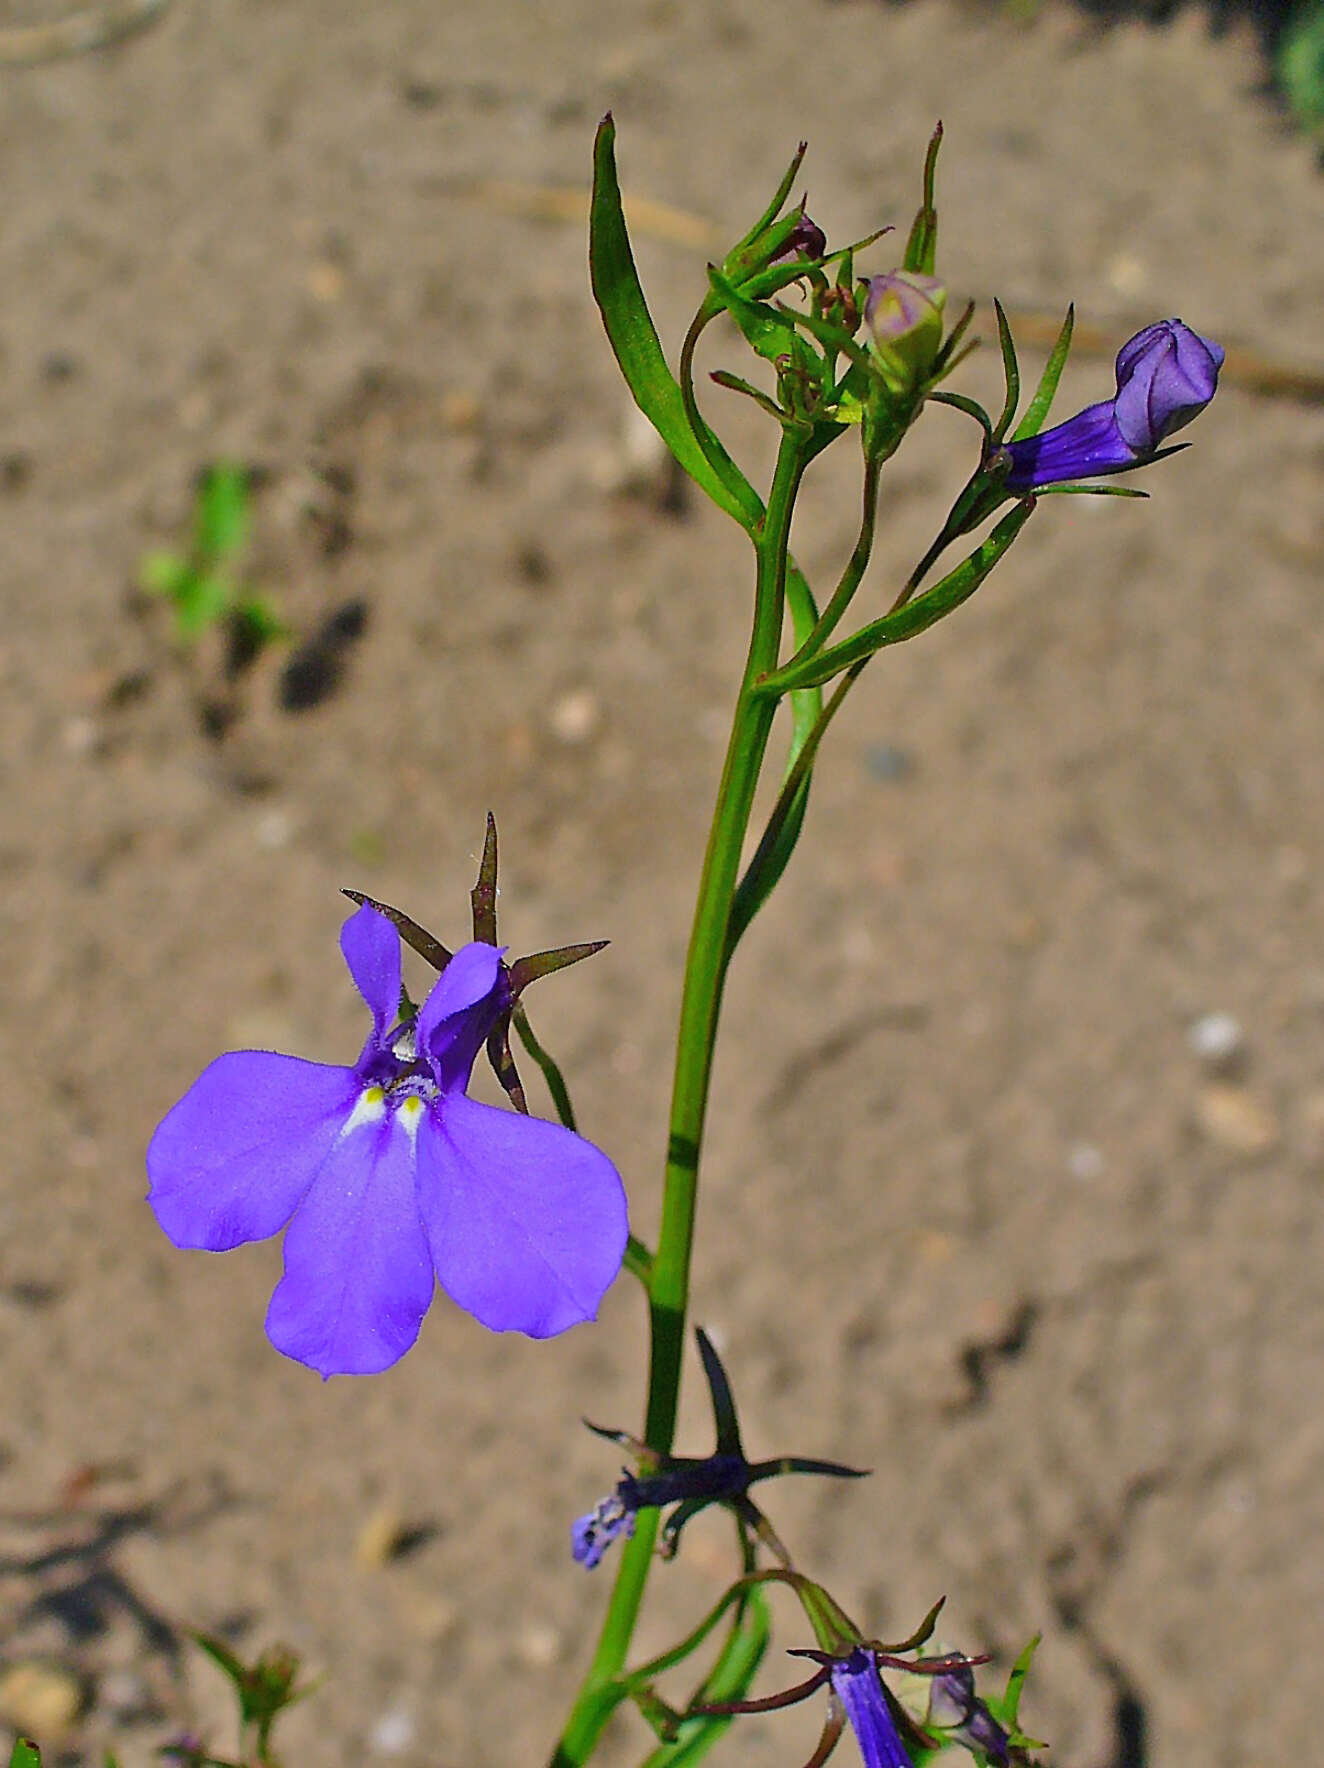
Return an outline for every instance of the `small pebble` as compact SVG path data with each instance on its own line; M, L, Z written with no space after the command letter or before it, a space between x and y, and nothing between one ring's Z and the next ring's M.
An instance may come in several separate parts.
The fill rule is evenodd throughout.
M400 1511L389 1505L384 1505L374 1512L360 1530L355 1546L355 1559L358 1565L366 1569L381 1568L397 1556L408 1532L406 1520Z
M288 845L294 832L294 819L287 810L274 808L264 812L258 819L255 830L255 836L258 847L266 851L278 851Z
M1277 1119L1267 1104L1242 1086L1225 1083L1214 1083L1205 1087L1197 1097L1195 1111L1197 1125L1209 1141L1230 1152L1248 1158L1255 1158L1269 1153L1278 1145L1280 1133Z
M561 741L569 745L577 745L587 740L598 726L601 712L599 700L590 689L579 689L566 694L551 709L549 720L553 734Z
M1073 1145L1068 1154L1068 1167L1071 1177L1082 1183L1088 1183L1098 1178L1104 1170L1104 1159L1100 1150L1092 1144L1081 1142Z
M912 754L899 746L883 742L866 745L863 754L865 770L872 779L885 783L896 783L911 777L916 766Z
M84 1709L86 1692L80 1677L58 1664L34 1660L21 1660L11 1664L0 1673L0 1714L10 1726L48 1742L57 1742L72 1729Z
M519 1634L515 1647L521 1660L531 1668L539 1669L550 1667L560 1656L562 1643L560 1633L548 1623L529 1622Z
M1245 1045L1244 1033L1238 1020L1229 1012L1215 1011L1204 1014L1191 1023L1187 1030L1188 1046L1196 1057L1209 1068L1216 1071L1227 1069L1238 1061L1244 1053Z
M417 1731L416 1721L410 1712L401 1705L389 1709L378 1718L369 1733L369 1744L373 1753L384 1756L398 1756L406 1752L414 1741Z

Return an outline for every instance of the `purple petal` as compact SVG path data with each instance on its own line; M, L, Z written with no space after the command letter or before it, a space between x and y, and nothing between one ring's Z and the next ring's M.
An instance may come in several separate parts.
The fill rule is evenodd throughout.
M405 1126L405 1113L426 1114L417 1100L390 1111L374 1091L366 1094L356 1122L341 1135L291 1222L284 1244L285 1274L272 1296L265 1325L277 1350L327 1375L376 1373L395 1363L413 1344L434 1292L434 1276L416 1202L414 1137Z
M617 1491L599 1502L593 1511L575 1520L571 1532L572 1558L587 1569L593 1569L600 1563L608 1547L619 1537L631 1538L635 1528L635 1513L622 1499Z
M1166 438L1192 421L1212 399L1225 353L1219 346L1201 337L1178 320L1165 320L1146 328L1123 347L1117 359L1118 392L1115 401L1118 425L1127 442L1140 453L1154 452Z
M431 990L419 1013L417 1028L417 1049L431 1060L438 1084L446 1091L465 1086L476 1055L506 1000L495 1001L502 978L501 961L503 949L475 941L458 950Z
M910 1758L900 1738L873 1657L860 1647L848 1657L834 1662L830 1671L832 1687L840 1700L857 1739L866 1768L911 1768Z
M1136 464L1136 454L1119 430L1112 400L1094 404L1049 430L1032 437L1006 444L1013 463L1005 481L1008 490L1026 490L1049 484L1122 471Z
M246 1051L224 1055L214 1061L160 1123L147 1150L148 1200L164 1232L177 1246L221 1251L275 1234L289 1219L335 1143L360 1088L353 1070L271 1053Z
M378 911L364 904L342 925L340 946L352 978L373 1016L375 1036L379 1043L394 1024L399 1011L402 978L400 937L392 923Z
M438 1277L450 1297L493 1331L517 1330L536 1338L551 1336L592 1317L621 1265L628 1231L624 1191L614 1165L597 1148L561 1126L487 1106L457 1093L439 1100L428 1113L419 1143L419 1202Z

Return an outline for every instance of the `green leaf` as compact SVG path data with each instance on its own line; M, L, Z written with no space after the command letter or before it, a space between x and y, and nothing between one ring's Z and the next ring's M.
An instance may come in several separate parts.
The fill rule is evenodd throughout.
M777 218L788 197L807 150L807 142L802 141L772 199L759 219L728 255L725 261L726 267L733 268L737 266L742 256Z
M1324 129L1324 0L1298 0L1290 10L1278 44L1276 70L1279 83L1290 107L1303 128L1318 133Z
M746 340L759 356L771 362L791 352L795 337L795 326L782 312L764 303L748 299L713 266L709 264L708 273L711 286L724 309L730 313Z
M594 176L590 215L590 268L592 288L611 347L634 399L683 468L717 505L749 529L761 519L762 504L711 430L706 432L706 451L690 427L680 387L667 364L643 294L632 253L621 200L614 150L615 126L609 113L599 126L594 149Z
M148 593L173 598L177 597L186 579L192 575L191 568L184 559L173 553L165 551L154 551L145 555L139 565L138 581L141 588Z
M216 574L189 572L175 595L178 635L187 640L195 639L226 614L232 604L233 590L228 581Z
M30 1739L20 1736L15 1739L10 1761L10 1768L42 1768L42 1758L37 1744Z
M197 547L200 558L208 563L223 560L243 547L247 539L250 496L247 470L236 463L222 462L209 468L204 476L197 507Z
M930 589L867 626L847 640L801 663L773 673L761 685L761 691L772 694L825 682L884 647L916 636L957 608L975 592L1007 550L1035 507L1034 498L1026 498L998 523L982 544L962 563Z
M1011 441L1019 441L1039 433L1046 419L1054 397L1069 353L1074 323L1074 304L1068 309L1062 326L1030 403L1011 436Z
M943 134L942 123L938 122L927 148L923 180L923 201L910 230L902 266L907 270L933 275L936 259L937 215L934 203L936 162Z

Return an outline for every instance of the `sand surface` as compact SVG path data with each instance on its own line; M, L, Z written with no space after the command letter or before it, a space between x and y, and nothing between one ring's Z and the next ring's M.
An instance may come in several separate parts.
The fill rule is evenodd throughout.
M597 117L615 109L626 192L693 218L690 244L646 209L638 259L671 348L704 290L703 258L749 224L802 136L813 212L836 242L911 215L927 132L943 117L942 262L952 289L1037 312L1076 305L1111 340L1169 313L1226 342L1319 370L1324 188L1309 151L1274 115L1250 33L1212 38L1201 15L1103 32L1066 7L1028 21L943 0L621 0L621 4L180 0L115 49L0 74L0 606L3 1191L0 1195L0 1670L41 1661L86 1678L66 1760L140 1765L186 1724L230 1742L224 1691L182 1632L212 1628L246 1651L284 1639L326 1680L285 1733L292 1768L537 1768L588 1655L609 1578L570 1565L567 1525L614 1481L617 1461L578 1419L637 1426L644 1337L636 1292L622 1279L597 1326L542 1346L487 1335L443 1298L394 1372L326 1384L272 1352L261 1331L279 1249L177 1254L143 1206L142 1150L156 1120L217 1052L248 1043L352 1061L364 1024L335 947L347 884L394 902L456 944L489 806L503 833L503 934L516 949L610 937L611 951L537 995L535 1023L571 1073L583 1127L620 1161L640 1233L654 1234L679 965L750 595L746 543L696 496L678 501L640 441L589 297L577 200ZM1140 502L1053 499L970 607L866 676L825 750L802 854L736 964L718 1070L693 1294L735 1380L751 1451L830 1454L877 1470L862 1486L785 1485L767 1502L798 1558L870 1626L895 1637L947 1592L946 1635L1005 1664L1033 1630L1046 1637L1024 1717L1064 1768L1305 1768L1318 1752L1324 1433L1318 1394L1324 1111L1322 409L1229 386ZM181 657L162 609L132 590L142 555L186 536L195 474L221 456L260 468L249 571L304 635L359 602L367 625L318 705L283 710L279 652L228 692L212 648ZM971 463L967 421L935 408L891 471L868 609L891 597ZM664 1647L721 1588L729 1541L716 1518L657 1579L640 1647ZM807 488L794 542L811 575L829 578L854 538L855 465L845 444ZM716 1761L785 1768L810 1754L818 1712L744 1720ZM766 472L770 436L731 395L709 400L752 472ZM1215 1075L1189 1030L1214 1011L1240 1024L1240 1064ZM1068 369L1064 411L1111 391L1107 355L1081 353ZM602 1761L639 1762L648 1734L624 1714ZM705 1408L691 1379L681 1446L706 1447ZM986 349L958 384L995 398L995 354ZM792 1679L778 1650L760 1687Z

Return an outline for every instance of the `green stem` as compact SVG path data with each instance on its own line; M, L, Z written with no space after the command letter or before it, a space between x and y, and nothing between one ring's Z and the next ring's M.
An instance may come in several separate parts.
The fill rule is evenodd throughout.
M753 535L757 558L753 628L700 880L687 959L677 1041L661 1226L649 1280L651 1349L645 1441L660 1454L671 1450L679 1398L700 1156L720 1008L729 954L727 936L742 851L777 703L757 686L776 666L783 616L791 515L807 455L805 436L789 428L783 435L764 519ZM551 1762L551 1768L580 1768L594 1750L609 1716L627 1692L619 1678L634 1630L651 1566L658 1512L641 1511L633 1538L626 1544L594 1658Z

